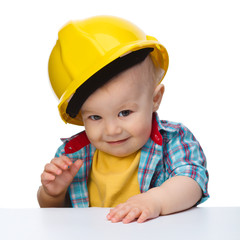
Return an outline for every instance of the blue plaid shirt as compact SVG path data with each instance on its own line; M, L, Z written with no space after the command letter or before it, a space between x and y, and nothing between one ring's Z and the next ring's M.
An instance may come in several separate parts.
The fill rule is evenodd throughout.
M208 173L206 167L206 159L204 154L200 145L191 132L186 127L181 124L168 121L160 121L156 113L154 113L153 118L152 132L150 137L144 146L142 147L138 172L138 179L141 193L147 191L151 188L159 186L168 179L174 176L186 176L192 178L198 183L202 190L203 195L198 204L204 202L209 197L207 188L208 184ZM66 155L74 161L78 159L82 159L84 163L70 185L68 190L73 208L74 207L89 207L89 202L87 184L87 180L91 169L91 165L94 153L96 149L89 141L84 131L68 139L63 139L64 143L58 150L55 157Z

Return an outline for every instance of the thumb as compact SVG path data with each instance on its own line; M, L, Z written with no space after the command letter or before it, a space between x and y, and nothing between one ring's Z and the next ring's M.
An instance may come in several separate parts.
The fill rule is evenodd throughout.
M77 173L83 164L83 161L79 159L78 160L77 159L69 169L70 174L74 177Z

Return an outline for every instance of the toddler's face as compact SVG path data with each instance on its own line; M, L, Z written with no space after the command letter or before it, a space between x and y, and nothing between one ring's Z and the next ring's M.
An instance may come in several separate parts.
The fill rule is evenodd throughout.
M153 104L153 93L154 89L148 79L146 79L146 75L139 71L139 67L134 67L120 74L105 85L94 92L85 102L82 107L81 112L87 136L92 144L98 149L112 155L120 157L128 156L141 148L147 141L151 133L152 119L152 114L155 110Z

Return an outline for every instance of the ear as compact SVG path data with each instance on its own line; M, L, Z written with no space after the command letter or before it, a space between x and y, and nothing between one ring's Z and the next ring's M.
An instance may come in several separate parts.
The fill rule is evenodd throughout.
M158 109L160 105L165 89L164 85L162 84L158 84L160 85L157 85L154 91L153 96L153 110L155 113Z

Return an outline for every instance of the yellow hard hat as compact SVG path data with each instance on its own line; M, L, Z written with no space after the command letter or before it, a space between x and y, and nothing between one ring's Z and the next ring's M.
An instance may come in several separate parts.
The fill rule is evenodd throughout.
M98 16L79 21L71 21L60 30L58 34L58 39L50 55L48 67L50 81L53 89L60 101L58 107L60 115L64 122L79 125L83 125L79 111L81 106L90 94L100 87L116 74L136 64L144 59L149 53L155 65L159 65L159 67L164 70L161 81L166 73L168 66L168 55L166 50L154 37L148 36L134 24L121 18L110 16Z

